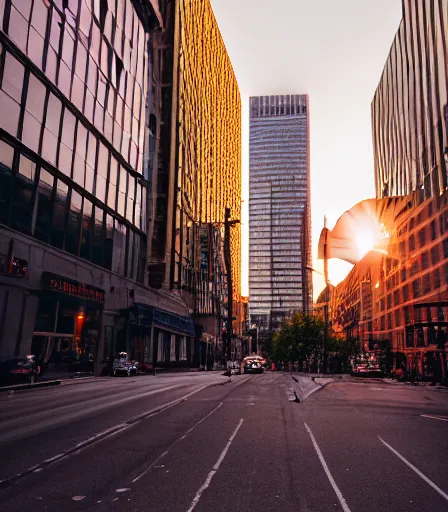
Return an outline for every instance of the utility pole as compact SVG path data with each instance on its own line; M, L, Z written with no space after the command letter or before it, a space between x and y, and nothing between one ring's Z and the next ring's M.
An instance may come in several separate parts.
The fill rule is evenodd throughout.
M227 366L227 361L231 360L231 343L233 326L232 328L233 310L233 286L232 275L231 252L230 235L232 226L238 224L240 220L230 220L230 208L225 208L224 235L224 256L227 273L228 312L227 323L227 331L223 341L225 341L224 352L224 357L226 368Z
M327 232L325 236L324 251L324 275L326 290L326 299L324 307L324 325L323 348L323 374L327 374L328 360L328 326L329 320L328 318L330 295L328 273L328 265L327 242ZM324 228L326 228L327 220L325 215L324 218Z

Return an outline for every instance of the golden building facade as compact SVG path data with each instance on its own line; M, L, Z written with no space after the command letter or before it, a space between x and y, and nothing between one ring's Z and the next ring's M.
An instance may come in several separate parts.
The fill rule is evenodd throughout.
M239 220L241 216L241 99L234 72L209 1L195 2L188 0L179 0L176 4L175 38L178 42L175 58L175 69L177 63L177 120L176 153L174 157L175 205L175 231L173 235L174 248L171 273L171 286L183 288L188 282L191 272L197 273L201 258L197 232L201 225L210 224L224 228L225 208L230 208L231 219ZM241 236L239 224L235 224L231 229L231 254L234 297L239 297L241 286Z

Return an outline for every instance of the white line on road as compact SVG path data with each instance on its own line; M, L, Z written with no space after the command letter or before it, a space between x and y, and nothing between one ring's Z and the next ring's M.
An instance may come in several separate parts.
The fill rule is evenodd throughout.
M224 404L221 401L217 407L216 407L200 420L194 425L181 437L174 441L168 449L159 456L138 476L132 480L132 484L136 482L142 477L161 459L168 454L169 450L175 446L175 445L182 440L206 419Z
M416 473L427 483L441 495L444 499L448 501L448 495L442 490L433 482L427 477L417 468L413 464L408 461L399 453L386 442L379 436L378 437L381 442L388 448L409 467Z
M329 480L338 498L344 512L351 512L347 504L330 471L328 467L320 449L309 426L304 422L305 427L309 434L320 461Z
M434 419L442 421L448 422L448 418L445 417L441 417L429 415L421 415L421 417L427 418Z
M233 441L244 420L240 419L239 423L229 439L229 440L217 461L208 475L204 483L200 488L196 494L187 512L193 512L193 511L197 504L204 491L208 488L213 477L217 472L229 449L231 444Z

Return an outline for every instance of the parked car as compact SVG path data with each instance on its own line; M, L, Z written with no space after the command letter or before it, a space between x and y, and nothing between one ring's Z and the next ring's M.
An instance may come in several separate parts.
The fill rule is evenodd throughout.
M113 376L121 375L125 375L129 376L138 374L139 370L138 367L138 363L129 360L126 352L121 352L118 356L113 363L113 371L112 369Z
M39 376L41 372L40 365L37 363L34 355L29 355L25 356L20 356L0 358L0 385L11 385L27 383L33 384Z

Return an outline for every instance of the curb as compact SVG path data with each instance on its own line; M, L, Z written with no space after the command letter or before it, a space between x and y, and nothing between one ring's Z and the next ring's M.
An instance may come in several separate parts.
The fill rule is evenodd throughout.
M60 385L62 381L60 380L55 380L53 381L48 381L40 382L33 384L23 384L7 386L0 387L0 392L9 391L35 390L39 389L53 386Z

